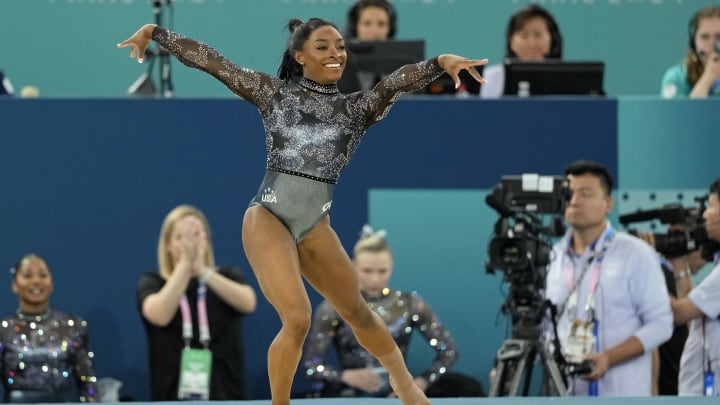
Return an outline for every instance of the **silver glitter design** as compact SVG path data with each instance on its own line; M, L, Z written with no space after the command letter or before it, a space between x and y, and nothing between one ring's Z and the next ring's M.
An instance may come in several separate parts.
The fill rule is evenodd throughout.
M55 393L72 391L72 385L76 385L79 393L78 402L95 402L95 376L93 364L93 353L89 351L86 322L78 317L55 310L51 310L41 315L26 315L19 312L2 320L0 324L0 368L3 387L6 393L10 391L55 392Z
M435 360L421 375L431 383L449 370L456 360L455 344L449 332L441 323L430 308L417 294L386 289L381 297L366 299L370 308L381 316L388 326L393 338L404 355L407 353L412 330L418 330L436 352ZM345 324L328 302L324 301L315 311L312 327L304 351L303 366L306 377L318 381L338 381L343 369L371 367L379 367L378 361L365 350L356 340L349 325ZM327 352L331 346L335 346L342 369L338 369L325 361Z
M373 90L345 95L338 92L336 85L323 85L304 78L297 83L287 83L276 77L238 66L207 45L162 28L156 28L153 32L153 39L188 66L202 70L216 77L235 93L258 107L264 122L266 139L267 167L300 173L335 182L352 157L368 127L385 117L393 104L402 94L418 90L433 81L443 73L436 58L412 65L406 65L381 81Z

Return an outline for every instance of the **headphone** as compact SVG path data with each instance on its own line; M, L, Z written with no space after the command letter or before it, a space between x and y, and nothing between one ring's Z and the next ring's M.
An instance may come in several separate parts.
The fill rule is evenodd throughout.
M688 33L689 39L688 48L692 51L694 55L698 56L698 52L696 47L695 38L697 31L698 25L701 18L713 18L717 17L720 12L720 6L716 5L710 5L701 9L694 14L690 20L688 26Z
M540 18L544 20L546 24L551 37L551 46L547 57L554 59L562 59L563 39L557 22L551 13L537 4L531 4L524 7L513 14L508 22L506 30L506 37L507 41L506 48L506 57L514 54L510 47L509 39L513 28L517 25L519 19L527 20L533 18Z
M697 29L697 25L699 18L699 12L696 12L693 16L689 22L688 26L689 42L689 48L693 53L693 54L697 55L697 51L695 41L695 36Z
M368 7L378 7L382 8L387 12L389 19L389 26L388 39L394 39L396 34L397 14L393 5L388 0L358 0L350 9L347 17L346 36L349 38L357 38L357 26L360 14L362 10Z

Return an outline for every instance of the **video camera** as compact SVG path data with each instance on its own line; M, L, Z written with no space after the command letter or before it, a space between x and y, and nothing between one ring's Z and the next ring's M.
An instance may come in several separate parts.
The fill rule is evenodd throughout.
M526 174L519 176L503 176L500 183L486 197L486 203L498 212L499 217L494 227L494 234L488 245L488 261L485 266L487 273L494 274L496 270L504 271L504 281L509 282L509 293L502 310L512 315L514 337L524 339L539 339L539 327L545 312L546 304L542 292L545 287L546 267L549 263L552 249L551 237L563 234L564 230L562 215L570 195L570 191L567 179L561 176L541 176L537 174ZM544 224L542 215L552 217L548 226Z
M511 272L522 272L537 267L543 267L548 264L551 245L545 243L544 236L558 236L564 232L561 217L570 195L567 179L560 176L542 176L535 174L525 174L521 176L503 176L500 183L486 197L485 202L501 215L495 225L495 233L488 250L489 255L488 272L493 273L495 269ZM541 214L556 214L550 225L544 226Z
M627 228L629 224L654 220L658 220L663 224L685 224L686 230L672 230L666 234L657 233L653 234L655 241L655 249L660 253L669 258L679 257L702 248L703 257L710 262L715 249L714 243L709 239L706 232L702 215L704 211L708 196L695 197L698 207L687 208L677 202L664 205L660 208L648 210L639 210L633 213L624 214L619 217L620 223ZM637 231L628 228L629 233L637 236Z

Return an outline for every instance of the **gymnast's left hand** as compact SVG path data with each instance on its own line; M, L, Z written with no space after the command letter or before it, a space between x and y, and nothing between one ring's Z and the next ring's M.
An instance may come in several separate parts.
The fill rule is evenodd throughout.
M130 58L134 58L137 57L139 63L143 62L146 50L152 40L152 35L154 28L158 25L154 24L145 24L139 29L129 38L117 45L118 48L124 48L130 45L131 49Z
M443 54L438 57L439 66L453 79L456 89L460 87L461 83L458 75L461 70L467 70L473 78L483 85L487 81L479 74L475 68L475 66L480 66L488 64L488 59L469 59L461 56L450 54Z

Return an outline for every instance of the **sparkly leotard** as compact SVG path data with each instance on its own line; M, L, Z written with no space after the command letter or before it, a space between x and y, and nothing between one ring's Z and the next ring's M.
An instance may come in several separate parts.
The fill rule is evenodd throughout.
M19 312L0 321L0 375L5 393L5 402L96 402L93 354L89 349L86 322L79 318L56 310L50 310L45 313L37 315L29 315Z
M304 78L297 83L287 82L273 76L238 66L207 45L158 27L153 30L153 39L188 66L207 72L223 82L230 90L256 106L260 112L265 126L267 161L265 178L251 204L260 204L281 220L290 231L298 244L327 213L331 204L333 188L341 172L350 160L367 128L382 119L396 100L404 93L417 90L430 83L443 73L436 58L400 68L380 82L373 90L348 94L340 94L336 85L322 85Z
M456 360L457 355L454 342L449 331L445 328L429 306L416 293L412 293L386 289L380 297L372 297L364 296L370 308L385 321L393 338L405 357L408 349L413 330L417 330L437 353L431 365L420 375L432 384L450 369ZM327 301L323 301L316 310L304 351L303 365L304 373L309 379L331 383L339 383L342 372L345 369L380 367L379 362L358 343L349 325L345 323ZM335 367L327 362L327 353L331 345L335 348L341 368ZM389 392L379 392L382 397Z

